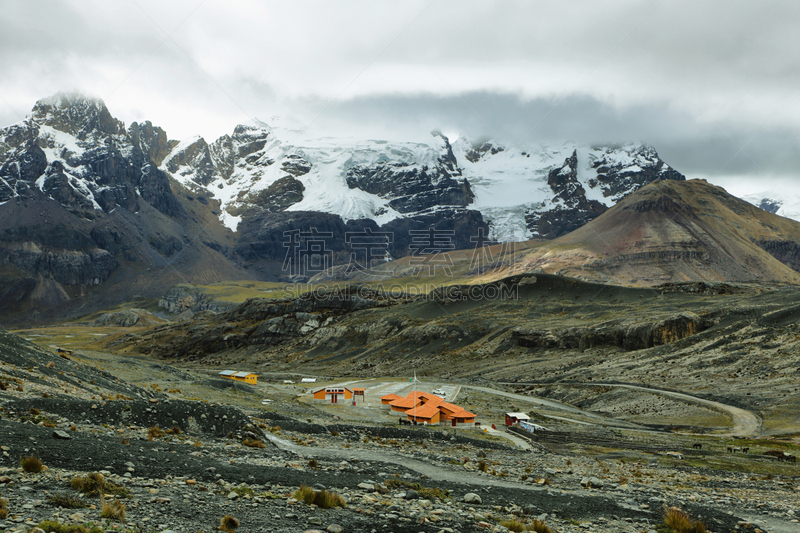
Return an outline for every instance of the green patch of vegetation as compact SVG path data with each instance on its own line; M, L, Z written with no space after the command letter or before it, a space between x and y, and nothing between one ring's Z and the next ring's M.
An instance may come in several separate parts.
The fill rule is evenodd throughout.
M253 489L249 487L236 487L232 489L231 490L231 491L237 493L240 497L244 497L246 495L248 495L253 496L255 493Z

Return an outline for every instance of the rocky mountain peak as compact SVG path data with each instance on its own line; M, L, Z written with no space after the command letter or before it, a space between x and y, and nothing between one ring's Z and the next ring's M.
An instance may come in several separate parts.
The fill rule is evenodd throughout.
M104 135L113 135L125 132L124 123L114 118L108 110L104 102L100 99L87 96L76 92L70 93L59 93L44 99L37 101L32 110L31 118L37 124L50 126L57 130L74 136L80 140L84 139L90 134L94 132Z

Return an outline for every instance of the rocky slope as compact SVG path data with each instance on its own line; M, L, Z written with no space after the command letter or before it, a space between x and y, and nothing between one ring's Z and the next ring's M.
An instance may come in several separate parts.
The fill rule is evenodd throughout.
M138 296L157 297L177 281L192 279L214 281L245 276L226 254L232 243L232 234L218 223L214 201L183 189L157 166L171 148L164 131L150 123L132 124L127 128L112 116L101 101L74 94L61 94L38 102L27 120L0 130L0 291L5 296L0 304L0 321L35 319L89 312Z
M642 188L590 223L569 234L523 253L518 259L517 268L550 272L616 283L642 285L699 280L712 281L774 281L798 283L800 279L796 269L800 263L800 223L769 213L730 195L725 191L702 180L656 182Z

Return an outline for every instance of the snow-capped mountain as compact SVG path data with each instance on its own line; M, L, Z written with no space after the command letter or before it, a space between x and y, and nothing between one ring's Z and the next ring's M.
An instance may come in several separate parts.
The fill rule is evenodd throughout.
M48 197L72 208L109 212L118 207L137 211L138 198L142 198L164 213L171 216L180 213L180 207L171 194L168 175L160 171L154 162L163 158L169 150L166 133L149 122L142 124L134 123L126 130L123 123L112 117L102 101L77 94L59 94L36 102L30 116L21 122L0 130L0 204L16 197L29 197L33 188L41 191Z
M143 198L168 215L178 208L170 199L167 176L220 202L219 219L234 231L244 216L285 211L319 212L339 216L344 221L370 219L380 226L399 219L457 217L469 210L478 211L488 225L491 239L514 242L534 237L553 238L583 225L638 188L656 179L685 179L661 159L653 148L643 144L597 147L572 144L517 146L494 140L473 141L462 137L451 143L446 136L434 132L427 142L397 142L309 136L302 131L273 127L256 120L236 126L232 133L209 143L199 136L171 142L164 131L148 122L126 126L111 115L102 101L77 94L60 94L38 101L28 119L0 131L0 202L22 195L33 186L61 203L108 212L118 206L135 210L136 198Z
M791 219L800 221L800 196L784 192L774 191L766 191L760 193L744 195L742 199L768 212Z
M181 142L167 155L160 168L191 188L205 190L221 201L224 221L233 230L247 211L313 211L333 214L347 220L370 219L381 225L399 219L445 212L451 213L467 209L479 211L490 226L492 238L501 241L518 241L536 237L553 238L580 226L643 185L657 179L685 179L662 160L653 148L643 144L608 147L591 147L567 143L553 148L540 145L523 148L490 141L473 142L462 137L452 144L446 136L435 132L426 143L303 137L303 133L276 129L257 121L237 126L232 134L224 136L210 144L198 136Z

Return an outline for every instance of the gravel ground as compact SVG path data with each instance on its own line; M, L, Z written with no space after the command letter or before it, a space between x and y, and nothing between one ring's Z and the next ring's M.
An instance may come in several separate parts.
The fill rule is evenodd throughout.
M60 358L0 333L0 411L0 497L7 499L8 516L0 521L0 530L27 533L43 520L52 519L67 524L100 523L105 531L192 532L216 530L223 515L237 517L241 532L434 532L505 531L502 520L540 518L558 533L597 532L654 532L664 505L676 505L705 522L713 533L760 529L774 533L798 533L800 526L793 514L800 511L800 480L789 476L759 478L743 473L694 468L677 460L667 464L659 454L640 452L637 460L598 459L574 446L562 445L562 452L524 451L493 442L436 429L362 424L314 424L297 419L303 406L293 404L292 416L258 410L246 411L216 401L212 391L206 401L176 400L157 390L144 389L77 360ZM47 502L55 494L79 495L69 485L73 478L100 471L107 480L127 488L125 523L103 521L99 497L83 497L92 507L64 510ZM301 484L333 490L347 501L345 508L324 509L299 502L292 496ZM37 474L20 469L20 458L38 456L47 469ZM147 435L153 426L174 431L152 438ZM262 447L245 446L245 441L262 443ZM442 499L424 489L438 489Z

